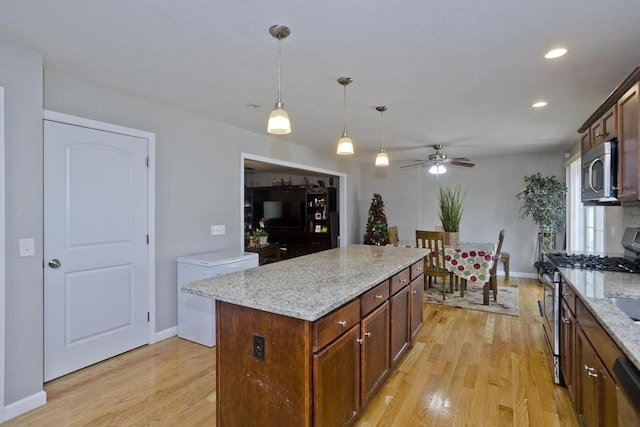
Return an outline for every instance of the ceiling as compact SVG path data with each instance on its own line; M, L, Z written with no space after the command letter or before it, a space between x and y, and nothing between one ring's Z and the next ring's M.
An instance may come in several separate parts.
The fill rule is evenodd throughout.
M335 80L344 75L354 79L347 89L347 128L356 148L356 161L372 161L380 143L380 114L374 107L384 104L384 143L393 166L412 163L412 159L425 159L432 151L431 144L442 144L449 157L478 157L506 153L522 153L571 147L577 140L577 129L640 61L640 0L538 0L325 1L305 0L182 1L120 0L97 1L75 0L0 0L0 35L43 53L45 68L60 71L86 81L265 135L266 120L277 98L278 42L267 31L274 23L289 26L292 35L282 41L282 101L291 118L293 133L275 138L333 154L343 129L343 88ZM544 52L559 46L567 47L568 54L556 60L543 59ZM532 102L546 100L548 107L531 109Z

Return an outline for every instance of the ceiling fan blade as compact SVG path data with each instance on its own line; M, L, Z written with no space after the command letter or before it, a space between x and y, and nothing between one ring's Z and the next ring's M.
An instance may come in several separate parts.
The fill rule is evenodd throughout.
M455 161L470 162L470 159L463 157L458 157L456 158L448 158L449 161Z
M406 168L417 166L424 165L422 164L429 163L429 161L421 161L418 163L402 166L400 167L401 169Z
M467 167L472 167L476 165L474 163L452 160L448 162L451 165Z

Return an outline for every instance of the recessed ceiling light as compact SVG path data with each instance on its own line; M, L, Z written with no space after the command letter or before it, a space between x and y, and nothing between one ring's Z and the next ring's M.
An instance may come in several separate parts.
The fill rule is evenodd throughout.
M257 109L261 107L261 105L259 104L251 103L244 105L249 109Z
M536 102L533 104L532 105L533 108L539 108L543 107L547 105L547 102L543 101L538 101L540 102Z
M551 50L545 54L545 58L550 59L552 59L560 57L566 54L567 53L567 49L563 48L557 48L552 50Z

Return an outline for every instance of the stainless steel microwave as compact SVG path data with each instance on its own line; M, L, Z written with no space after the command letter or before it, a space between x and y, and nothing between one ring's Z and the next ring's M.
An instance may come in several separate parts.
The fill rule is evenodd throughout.
M617 138L598 145L592 148L586 153L582 159L582 201L611 202L617 201Z

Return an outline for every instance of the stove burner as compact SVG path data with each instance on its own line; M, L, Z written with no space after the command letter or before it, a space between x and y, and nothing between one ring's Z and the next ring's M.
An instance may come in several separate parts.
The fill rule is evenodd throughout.
M593 255L574 254L554 253L550 253L545 255L550 262L557 267L562 267L580 269L598 270L602 271L619 272L640 273L640 264L626 259L622 257L613 257Z

